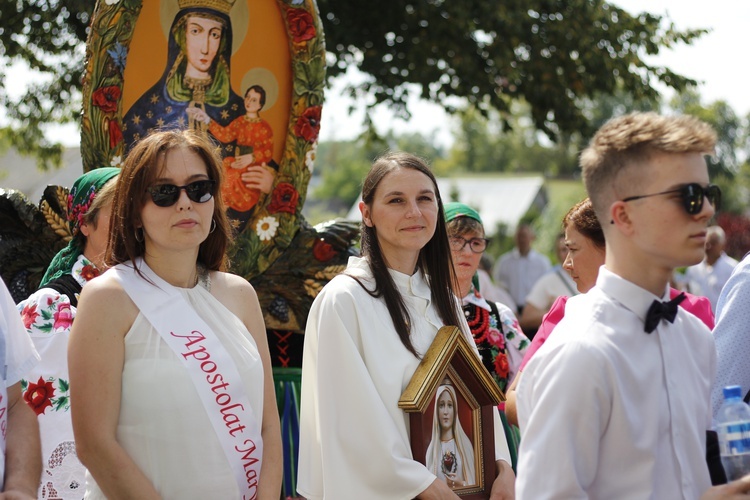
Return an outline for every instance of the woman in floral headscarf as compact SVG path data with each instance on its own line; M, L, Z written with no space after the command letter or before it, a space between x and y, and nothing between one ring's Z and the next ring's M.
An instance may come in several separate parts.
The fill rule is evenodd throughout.
M68 226L73 238L53 259L42 280L40 289L18 305L25 326L41 357L41 362L21 381L24 400L37 414L41 433L44 470L38 498L74 499L81 500L85 491L85 470L76 455L71 422L67 361L67 343L76 310L78 294L85 283L100 274L108 237L110 209L114 193L115 177L120 171L116 168L100 168L84 174L75 181L68 198Z
M481 218L475 210L462 203L450 202L445 205L446 220L454 268L457 276L457 287L453 291L458 297L462 297L463 310L482 359L484 365L493 377L501 390L505 391L509 382L517 371L529 342L528 338L524 335L513 312L506 305L486 301L480 293L475 276L483 253L486 248L487 243Z

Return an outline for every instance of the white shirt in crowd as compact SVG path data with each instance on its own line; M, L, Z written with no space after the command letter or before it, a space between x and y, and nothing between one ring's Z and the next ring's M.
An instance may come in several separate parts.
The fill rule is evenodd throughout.
M0 437L0 492L3 488L5 465L5 436L8 413L8 403L7 388L19 382L39 361L39 357L28 335L12 297L4 283L0 279L0 407L2 426L2 437ZM22 399L16 404L27 404Z
M502 255L499 259L493 271L493 277L495 281L506 289L519 307L525 305L526 298L534 284L540 278L552 267L547 257L532 249L526 256L522 256L516 247L513 250Z
M680 308L673 324L662 320L650 335L643 330L646 313L654 299L669 299L668 288L660 298L608 271L602 266L595 289L568 300L564 317L548 340L526 366L520 381L517 395L519 420L522 433L518 470L517 495L518 500L545 499L625 498L632 499L697 499L711 485L705 458L705 432L710 426L709 396L715 372L716 356L712 334L699 319Z
M559 265L557 265L541 277L533 286L526 298L526 304L529 304L542 311L547 311L559 296L573 296L578 293L576 285L570 274Z
M728 280L733 270L737 266L738 261L722 253L713 266L709 265L705 259L700 263L688 268L685 273L685 277L688 281L690 293L707 297L711 304L712 311L716 312L716 308L721 291L723 287Z

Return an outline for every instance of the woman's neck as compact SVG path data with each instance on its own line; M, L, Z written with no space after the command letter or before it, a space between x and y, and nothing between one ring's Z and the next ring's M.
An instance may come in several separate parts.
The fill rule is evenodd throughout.
M83 252L83 256L89 261L98 269L103 271L106 267L104 260L105 256L105 252L103 251L95 254L91 249L87 247Z
M457 280L457 289L454 288L454 292L460 299L466 296L470 293L472 284L472 279L471 277L467 279L458 277Z
M444 431L441 434L441 441L446 442L454 439L453 429L442 430Z
M195 286L198 277L197 262L198 250L193 251L166 255L157 255L145 253L143 257L148 267L160 277L170 284L177 287L184 288L191 288Z
M388 268L410 276L414 274L417 268L417 264L419 256L419 252L387 252L389 253L383 252L383 258L385 263Z

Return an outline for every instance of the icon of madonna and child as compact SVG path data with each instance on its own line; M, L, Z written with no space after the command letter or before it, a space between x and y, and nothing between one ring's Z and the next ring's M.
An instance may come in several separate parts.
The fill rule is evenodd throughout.
M436 391L435 399L431 441L427 449L425 460L427 468L441 480L445 481L451 489L459 489L477 484L474 449L470 438L463 429L459 415L459 401L455 388L449 379L445 379Z
M251 210L258 203L261 193L267 194L271 191L278 167L273 158L273 133L271 125L259 115L267 102L267 90L259 84L251 84L246 88L243 98L236 94L230 84L230 63L232 51L232 26L229 14L235 0L178 0L179 9L170 27L166 68L160 79L133 104L124 116L124 140L129 147L154 129L171 128L193 128L209 134L221 147L225 172L225 179L222 192L230 217L239 221L241 230L251 217Z

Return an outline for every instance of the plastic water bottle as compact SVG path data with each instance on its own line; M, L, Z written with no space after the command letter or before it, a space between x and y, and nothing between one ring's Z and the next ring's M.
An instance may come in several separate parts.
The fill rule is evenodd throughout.
M734 385L725 387L723 391L725 400L716 417L717 430L720 446L721 460L728 480L739 479L750 472L750 407L742 399L741 386Z

